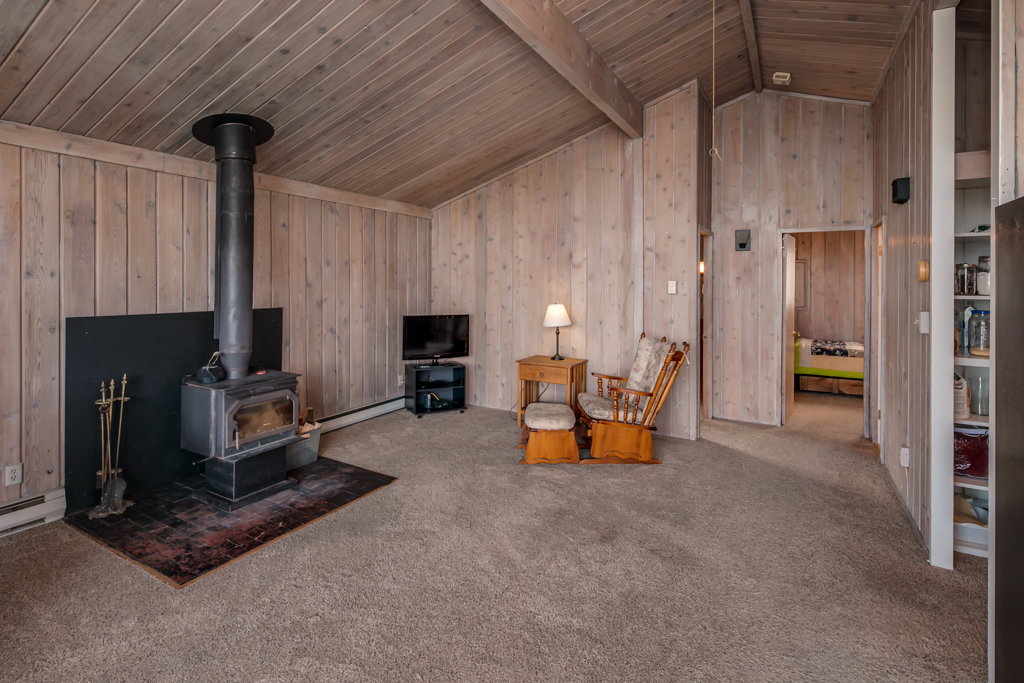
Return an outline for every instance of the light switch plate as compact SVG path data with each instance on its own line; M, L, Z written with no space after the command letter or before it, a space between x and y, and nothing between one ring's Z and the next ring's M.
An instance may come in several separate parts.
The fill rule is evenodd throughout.
M930 317L929 312L919 312L919 327L920 333L925 334L930 334Z
M5 469L5 474L4 481L6 486L16 485L22 483L22 464L9 465Z
M677 281L668 281L668 294L677 294Z
M901 447L900 452L900 467L909 467L910 463L910 452L909 448L905 447Z

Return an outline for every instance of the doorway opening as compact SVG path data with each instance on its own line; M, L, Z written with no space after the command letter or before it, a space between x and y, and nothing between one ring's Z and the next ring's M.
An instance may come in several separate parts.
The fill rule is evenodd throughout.
M702 230L700 244L699 279L700 292L699 319L700 351L701 367L699 375L700 418L712 419L712 357L711 331L712 317L712 260L713 252L712 245L713 235Z
M882 391L884 372L881 360L884 356L883 349L884 340L882 334L884 315L884 219L871 228L868 247L870 290L868 315L870 322L868 361L870 370L865 409L866 435L875 445L877 452L881 455L880 449L882 428Z
M782 267L783 271L782 326L783 391L781 416L783 425L799 410L801 403L829 404L848 411L854 401L858 410L866 413L864 398L870 385L869 334L871 324L868 294L871 266L868 256L868 231L861 229L826 229L782 234ZM869 425L865 413L864 428L867 437Z

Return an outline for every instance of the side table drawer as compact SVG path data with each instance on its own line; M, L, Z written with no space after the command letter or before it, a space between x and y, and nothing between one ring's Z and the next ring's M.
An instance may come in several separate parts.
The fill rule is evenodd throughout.
M568 370L564 368L543 367L523 364L519 364L519 379L524 380L568 385Z

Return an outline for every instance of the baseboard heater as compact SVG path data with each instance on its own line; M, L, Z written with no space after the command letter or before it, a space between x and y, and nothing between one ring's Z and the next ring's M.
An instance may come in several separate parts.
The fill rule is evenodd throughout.
M0 537L8 535L63 518L66 507L64 489L60 489L46 493L19 500L0 506Z
M398 397L373 404L325 418L320 419L321 433L328 432L392 412L404 409L404 397Z

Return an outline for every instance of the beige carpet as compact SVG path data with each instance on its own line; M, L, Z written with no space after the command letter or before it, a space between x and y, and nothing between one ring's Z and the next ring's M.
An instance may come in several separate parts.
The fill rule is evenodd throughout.
M650 681L965 681L985 679L986 561L957 554L955 572L931 568L870 446L857 436L862 416L859 399L801 395L795 420L783 429L705 421L701 443L658 438L655 446L664 466L518 466L517 430L504 411L479 409L418 419L403 411L336 432L323 439L322 454L399 477L393 485L178 592L60 522L0 540L0 679L7 681Z

